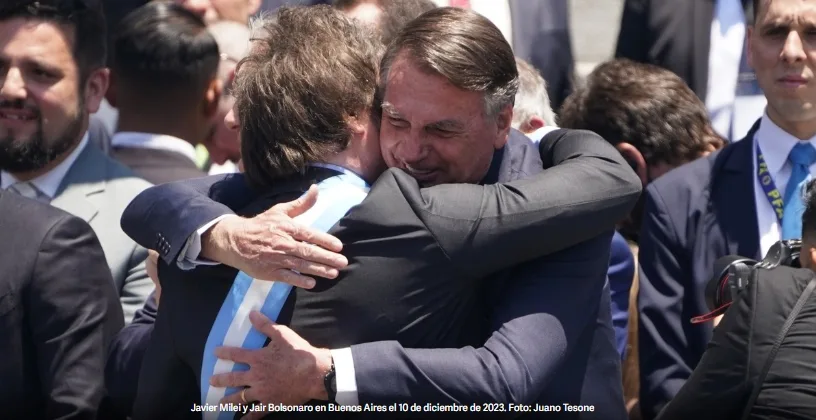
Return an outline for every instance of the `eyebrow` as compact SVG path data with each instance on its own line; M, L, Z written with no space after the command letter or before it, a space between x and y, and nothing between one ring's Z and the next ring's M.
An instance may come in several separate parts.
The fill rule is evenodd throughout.
M386 113L389 117L402 119L403 117L401 115L396 109L393 104L390 103L386 101L384 101L381 106L382 111Z
M44 69L51 72L61 72L61 69L59 67L41 60L36 59L32 58L25 58L21 60L23 66L28 67L36 67ZM6 56L0 55L0 63L7 64L12 61Z
M464 129L464 125L460 122L455 120L447 119L448 120L443 120L431 123L426 126L426 128L439 130L446 131L460 131Z

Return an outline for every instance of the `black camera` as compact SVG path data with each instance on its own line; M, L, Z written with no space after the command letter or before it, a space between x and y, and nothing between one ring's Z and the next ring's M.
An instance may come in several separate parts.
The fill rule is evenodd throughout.
M802 245L801 239L779 241L772 245L763 260L759 262L745 257L729 255L718 259L714 265L714 275L707 285L705 293L706 301L710 312L702 316L693 318L692 323L700 323L709 321L724 313L732 303L734 299L754 278L757 269L770 269L781 266L801 268L799 259Z

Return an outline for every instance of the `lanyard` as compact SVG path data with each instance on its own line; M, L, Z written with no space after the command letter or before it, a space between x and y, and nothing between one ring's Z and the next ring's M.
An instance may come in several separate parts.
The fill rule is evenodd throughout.
M766 198L774 210L778 220L781 226L784 211L784 207L783 198L776 186L774 181L769 172L758 142L756 142L757 175L757 179L763 190Z

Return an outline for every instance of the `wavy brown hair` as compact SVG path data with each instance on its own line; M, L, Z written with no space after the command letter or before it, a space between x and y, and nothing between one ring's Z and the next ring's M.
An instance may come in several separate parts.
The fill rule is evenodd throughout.
M241 128L241 147L246 177L252 186L260 189L279 179L303 172L308 164L322 161L346 148L352 136L348 121L366 112L370 112L375 95L381 46L371 30L355 24L334 7L322 6L281 8L273 18L253 26L256 30L249 55L239 63L234 86L237 115Z

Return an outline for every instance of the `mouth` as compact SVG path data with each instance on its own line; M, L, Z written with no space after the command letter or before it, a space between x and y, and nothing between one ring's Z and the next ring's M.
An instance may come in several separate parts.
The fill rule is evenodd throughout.
M410 174L414 178L420 181L425 181L430 180L434 178L438 171L434 169L423 169L411 167L411 166L406 164L402 166L404 166L404 170Z
M786 87L798 87L807 84L808 80L800 76L784 76L786 77L778 78L778 82Z
M36 114L30 111L13 109L0 109L0 119L4 120L19 121L25 122L28 121L32 121L36 119Z

